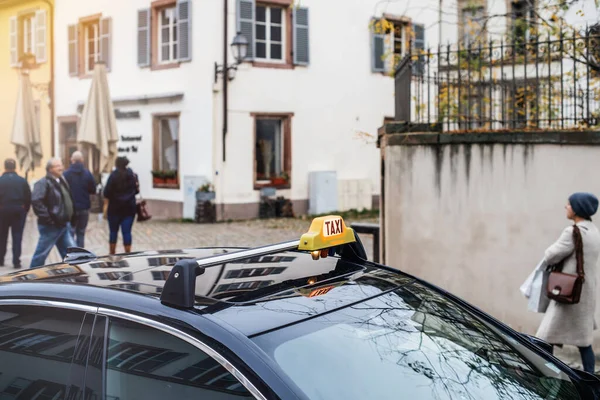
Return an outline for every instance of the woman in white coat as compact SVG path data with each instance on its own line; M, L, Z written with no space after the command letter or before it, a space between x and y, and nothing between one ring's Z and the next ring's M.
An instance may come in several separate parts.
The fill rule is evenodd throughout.
M592 193L576 193L570 196L566 208L566 216L580 229L583 246L583 260L585 279L582 288L580 302L576 304L562 304L551 300L536 336L554 345L572 345L578 347L582 358L583 367L586 372L594 373L595 363L595 357L592 347L593 331L597 328L595 318L597 290L596 284L597 274L597 263L600 252L600 233L591 220L598 208L598 199ZM564 260L562 272L570 274L576 274L576 266L575 248L573 236L573 226L569 226L563 232L559 239L545 251L545 260L548 265L554 265Z

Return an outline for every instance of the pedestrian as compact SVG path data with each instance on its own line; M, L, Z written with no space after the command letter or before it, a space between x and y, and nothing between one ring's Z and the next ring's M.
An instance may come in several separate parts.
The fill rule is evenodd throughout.
M15 269L21 268L21 262L22 238L27 214L31 205L31 191L27 181L16 174L16 161L13 159L6 159L4 163L5 172L0 178L0 267L4 266L4 262L7 246L8 233L10 228L12 236L12 262Z
M582 360L583 367L586 372L594 373L595 367L595 357L592 347L593 331L597 329L597 323L595 318L597 290L597 263L600 252L600 233L597 227L592 223L591 218L596 212L598 208L598 198L591 193L575 193L569 197L566 207L566 216L575 224L564 229L559 239L546 250L544 259L548 265L555 265L564 260L562 272L569 274L577 274L577 266L573 233L575 225L579 228L583 245L583 262L585 279L582 287L580 301L576 304L565 304L551 300L536 336L555 346L570 345L578 347Z
M124 249L126 253L130 253L132 244L132 235L131 233L137 208L136 203L136 196L139 192L139 184L137 176L128 166L129 160L125 157L117 157L115 164L116 167L110 175L104 190L104 196L108 203L105 207L105 214L108 220L110 233L109 238L109 253L115 255L119 228L121 229L123 239Z
M68 184L63 176L64 167L60 158L52 158L47 163L46 167L47 175L35 183L32 196L32 207L38 218L38 230L40 235L36 249L32 258L30 268L42 266L53 247L56 246L62 258L66 257L68 247L76 247L71 232L70 222L72 218L74 209L72 196Z
M70 188L74 204L74 212L71 224L71 231L78 247L85 248L85 234L89 218L89 211L91 207L90 195L96 193L96 182L89 170L85 168L83 154L79 151L75 151L71 157L71 165L64 173L64 177L68 183Z

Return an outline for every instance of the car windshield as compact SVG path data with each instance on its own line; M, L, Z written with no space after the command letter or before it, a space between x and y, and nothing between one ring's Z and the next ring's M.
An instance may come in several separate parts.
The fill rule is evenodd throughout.
M282 369L309 399L441 399L579 399L575 386L557 366L532 352L507 335L493 328L442 295L418 284L413 284L395 290L363 302L307 321L258 336L253 339Z

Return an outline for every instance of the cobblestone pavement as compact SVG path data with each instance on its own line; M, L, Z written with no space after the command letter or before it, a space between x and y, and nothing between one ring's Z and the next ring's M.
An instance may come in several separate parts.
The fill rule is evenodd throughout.
M308 230L311 220L293 219L273 219L226 223L206 224L183 223L155 220L146 221L142 223L134 223L132 251L147 250L160 250L212 246L222 246L251 247L276 243L288 240L299 239L301 234ZM108 253L108 227L106 221L98 221L98 215L92 214L90 219L86 235L85 248L100 256ZM21 260L23 266L28 268L39 237L36 219L30 214L27 222L23 239L23 253ZM11 241L9 237L8 250L5 259L5 267L0 268L0 274L12 271ZM372 238L368 235L361 235L361 239L370 257L372 257ZM60 256L55 247L45 263L60 262ZM117 252L124 252L121 236L119 234ZM347 226L353 221L347 220ZM360 220L373 222L374 220Z

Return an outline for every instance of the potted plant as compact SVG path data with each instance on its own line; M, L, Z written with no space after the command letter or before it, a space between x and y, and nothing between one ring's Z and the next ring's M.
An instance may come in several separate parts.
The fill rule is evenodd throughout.
M155 170L153 171L152 172L153 180L153 184L154 186L159 185L161 185L165 183L165 179L164 172L160 170Z
M215 199L215 193L212 184L208 182L198 188L196 192L196 199L199 201L209 201Z
M271 184L274 185L278 186L287 184L289 181L289 175L286 173L288 172L282 172L284 173L280 176L278 176L271 178Z
M178 175L176 170L167 170L169 171L164 171L165 184L169 185L170 186L176 186L178 183Z

